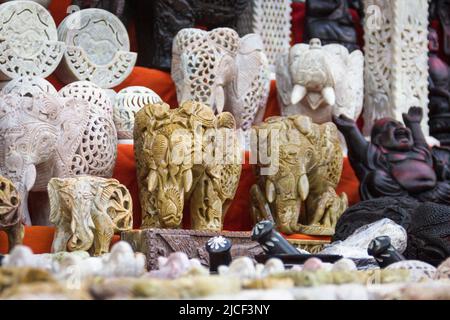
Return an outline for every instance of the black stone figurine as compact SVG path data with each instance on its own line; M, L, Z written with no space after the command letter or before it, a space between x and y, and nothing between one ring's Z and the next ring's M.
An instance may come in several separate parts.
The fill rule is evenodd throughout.
M284 238L280 233L275 230L275 226L273 222L269 221L263 221L256 224L252 232L252 240L258 242L262 247L266 255L300 255L299 251Z
M406 260L406 258L391 244L391 240L389 236L382 236L374 239L369 245L368 250L368 254L374 257L377 262L381 268L385 268L394 263Z
M381 119L376 122L372 130L370 144L364 137L354 121L343 115L339 117L332 117L335 123L344 136L347 143L349 160L360 182L360 192L361 200L367 200L386 196L395 197L409 196L423 202L432 202L444 204L450 204L450 180L441 181L434 164L433 150L429 147L420 126L423 116L422 108L412 107L403 117L406 126L399 122L390 118Z
M343 45L351 52L359 48L357 40L357 35L352 17L349 11L349 4L348 0L306 0L306 14L305 27L303 39L303 43L309 43L310 40L314 38L319 38L323 45L335 43Z
M228 266L232 262L232 258L231 253L232 244L230 240L222 236L217 236L208 240L206 245L206 249L209 255L210 267L210 272L217 272L219 266Z
M429 104L430 134L440 141L442 146L450 146L450 71L449 67L439 56L439 41L437 31L430 27L429 32Z
M199 25L209 30L219 27L225 27L236 28L238 17L249 4L249 0L154 0L152 1L136 1L135 8L135 16L137 37L139 50L138 61L138 65L146 67L164 70L170 70L171 65L172 49L173 39L180 30L184 28L189 28Z
M409 260L417 260L424 261L433 265L438 266L450 256L450 206L427 202L422 203L411 197L386 197L363 201L349 208L338 221L333 241L344 241L358 229L362 227L376 222L383 219L387 218L402 226L407 232L407 247L403 255Z
M444 53L448 56L450 56L450 0L431 0L430 4L429 17L431 21L438 19L441 23L444 34L444 44L443 42L444 49Z

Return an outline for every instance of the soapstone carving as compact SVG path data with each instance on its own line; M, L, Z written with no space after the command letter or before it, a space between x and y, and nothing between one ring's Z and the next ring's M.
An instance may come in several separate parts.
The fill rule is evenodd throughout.
M429 28L429 101L430 134L441 142L441 146L450 146L450 69L448 64L439 57L439 42L438 35L435 29Z
M368 250L368 254L374 257L381 268L385 268L390 265L394 264L398 262L406 260L404 256L391 244L391 240L389 236L382 236L375 238L369 245Z
M56 232L52 247L52 252L73 251L91 251L94 256L99 256L108 252L113 235L116 233L132 229L132 198L126 187L114 179L106 179L97 177L83 176L81 177L61 179L53 178L48 185L48 192L50 200L50 222L56 226Z
M349 0L306 0L306 11L305 28L303 38L305 42L309 42L313 38L320 38L324 44L339 44L345 46L349 51L353 51L359 49L356 30L354 24L353 19L349 11Z
M156 104L162 102L162 99L153 91L145 87L135 86L131 87L128 87L118 92L114 99L114 103L113 107L114 111L114 120L119 140L133 139L133 135L135 118L135 114L146 105L151 104Z
M100 87L106 89L112 88L123 82L129 75L133 69L137 58L137 54L130 52L130 45L127 30L120 20L113 14L105 10L93 8L77 11L69 15L58 27L58 33L59 39L65 43L67 47L61 64L56 71L58 78L65 83L84 80L93 82Z
M169 2L166 0L154 0L152 1L136 1L135 9L137 38L139 50L138 65L150 68L154 68L169 71L171 67L173 40L179 31L185 28L193 28L200 25L209 30L219 27L229 27L235 29L237 24L238 16L242 14L251 0L192 0L188 1L184 0L173 0Z
M19 208L21 200L20 196L16 188L11 181L1 176L0 177L0 230L5 231L8 237L8 246L10 251L16 246L22 243L24 234L24 229L22 223L22 218L19 211Z
M37 77L23 76L14 79L10 81L4 86L2 90L2 94L14 94L22 96L27 96L32 97L44 93L55 96L58 94L54 86L44 78Z
M172 77L176 85L178 101L182 104L187 101L192 100L206 104L218 115L223 111L230 111L236 119L237 128L241 128L245 131L249 129L254 122L261 121L264 114L270 88L268 62L264 52L264 47L259 35L250 34L240 38L236 31L228 28L219 28L208 32L194 28L181 30L174 39L172 67Z
M397 269L405 270L409 270L410 274L409 280L412 282L419 282L425 280L430 280L434 278L436 273L436 268L429 264L421 261L409 260L402 261L389 265L385 270L399 270Z
M0 80L7 80L23 76L35 76L44 78L50 75L56 69L62 58L65 50L65 46L63 42L59 42L55 23L50 13L38 3L31 1L14 1L4 3L0 5Z
M437 268L435 276L435 279L440 280L450 280L450 258L449 258L446 260Z
M207 269L203 267L198 259L189 259L185 253L178 252L170 254L169 257L158 257L159 270L154 270L149 272L148 276L151 277L163 279L176 279L184 276L193 275L208 275L209 273Z
M339 220L336 229L336 233L333 239L335 241L341 241L346 239L355 232L355 230L361 227L386 218L390 219L404 228L407 232L407 244L405 252L402 248L406 241L400 246L393 242L393 246L399 250L408 260L418 260L426 262L436 266L440 264L450 256L450 244L448 240L450 236L450 206L431 202L421 203L410 197L399 198L395 197L384 197L360 202L347 210ZM392 232L389 236L393 239Z
M354 121L344 116L334 117L334 121L345 138L349 149L348 155L352 166L360 182L360 194L362 201L386 196L397 197L409 196L424 202L428 201L444 204L450 204L450 185L447 177L438 177L434 163L433 151L429 146L422 131L421 124L423 117L423 109L416 107L411 107L407 113L403 114L403 120L406 125L391 118L384 118L375 122L371 135L371 142L367 142Z
M71 177L81 175L92 175L111 178L115 162L117 151L117 136L111 116L100 109L94 103L78 99L54 97L44 94L33 97L22 97L15 95L6 95L0 96L0 154L4 155L0 160L0 174L12 181L16 187L22 200L19 211L26 224L31 225L31 219L27 208L27 198L30 191L46 191L49 180L53 177Z
M256 170L258 183L251 188L252 199L262 199L264 203L252 203L252 212L255 221L268 220L271 215L279 231L286 234L301 233L312 235L333 235L336 222L347 207L348 202L345 194L338 196L335 189L340 180L343 164L343 156L338 137L336 128L331 122L321 125L313 124L311 118L300 115L289 117L274 117L267 120L261 125L254 127L258 141L259 155ZM261 155L272 153L268 159L261 159ZM268 145L269 151L265 149Z
M211 108L203 104L195 102L187 102L172 111L167 104L158 104L148 105L136 114L134 136L140 198L143 215L143 228L181 228L184 204L190 202L191 228L195 230L221 231L224 217L238 186L241 170L241 151L237 137L235 120L230 113L225 112L215 116Z
M343 46L335 44L322 46L320 39L312 39L309 44L297 44L283 54L278 61L277 68L277 80L278 100L280 104L282 115L288 116L299 114L311 117L314 123L322 124L332 120L332 115L339 115L343 114L356 121L362 112L364 94L363 90L364 84L363 76L364 58L362 53L359 49L351 53Z
M428 103L428 0L409 1L405 0L364 0L364 8L366 12L370 6L376 6L381 10L373 22L364 24L365 46L365 59L364 86L365 90L364 113L364 135L369 136L375 122L379 119L389 117L401 122L403 113L407 113L410 106L418 106L426 110ZM428 115L425 115L422 128L425 135L429 135L428 120Z
M291 40L291 24L292 0L251 0L244 12L239 17L237 29L241 36L251 33L257 34L261 37L269 63L271 71L275 73L275 66L280 54L289 49Z

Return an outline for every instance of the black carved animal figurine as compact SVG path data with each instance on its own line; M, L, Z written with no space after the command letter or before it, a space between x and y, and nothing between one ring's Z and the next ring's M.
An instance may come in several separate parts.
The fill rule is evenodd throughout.
M395 197L410 196L422 202L427 201L444 204L450 204L450 181L436 174L437 168L433 155L433 151L428 145L420 126L423 116L422 108L412 107L403 117L406 126L400 122L389 118L378 120L373 127L371 135L371 142L367 141L357 127L354 121L344 116L332 118L344 136L349 150L348 156L351 164L360 182L360 194L362 201L387 196ZM445 167L438 171L449 171Z

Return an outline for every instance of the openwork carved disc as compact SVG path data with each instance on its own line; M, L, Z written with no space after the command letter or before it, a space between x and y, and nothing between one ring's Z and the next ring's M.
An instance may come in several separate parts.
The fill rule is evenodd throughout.
M2 93L5 94L17 94L21 96L34 96L42 93L46 93L52 95L57 95L57 91L52 84L43 78L25 76L27 77L20 77L12 80L3 88Z

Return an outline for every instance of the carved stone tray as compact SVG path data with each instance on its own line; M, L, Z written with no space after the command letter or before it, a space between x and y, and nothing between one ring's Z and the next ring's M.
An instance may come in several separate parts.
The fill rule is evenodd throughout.
M148 270L153 270L158 268L158 256L168 257L172 252L183 252L187 254L189 258L198 258L202 264L209 268L209 257L205 247L206 242L212 237L221 235L230 239L233 245L231 252L232 257L247 256L252 258L263 253L262 249L258 243L251 240L251 232L217 232L186 230L162 229L147 229L143 230L136 230L127 232L123 232L121 238L132 246L135 251L143 253L147 259L147 266Z

